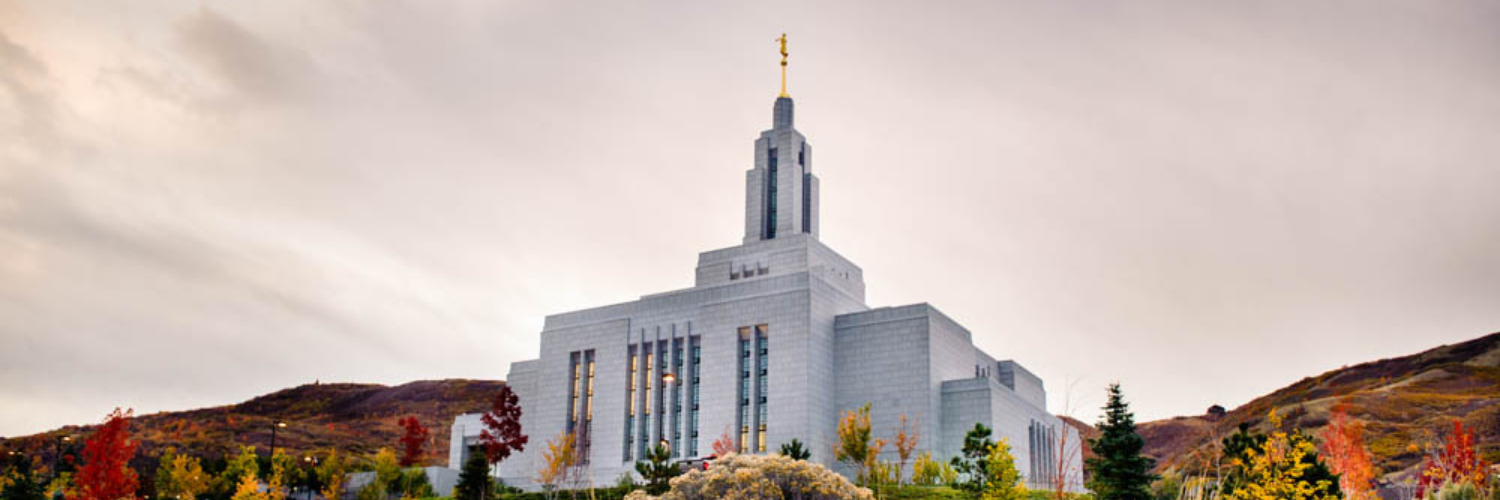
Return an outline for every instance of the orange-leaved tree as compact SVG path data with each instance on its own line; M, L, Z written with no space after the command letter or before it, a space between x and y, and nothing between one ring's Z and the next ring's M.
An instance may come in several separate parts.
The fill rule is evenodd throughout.
M716 458L723 457L736 451L735 445L733 439L730 434L728 426L726 426L721 436L710 444Z
M894 445L897 451L899 460L895 478L897 484L901 484L903 480L903 474L908 462L920 441L920 418L914 429L909 426L907 415L903 413L900 417L900 423L896 430Z
M398 420L398 424L404 429L404 434L399 440L402 446L403 452L399 463L401 467L411 467L421 460L423 453L423 448L429 437L429 430L421 425L414 415Z
M135 453L138 444L130 439L127 419L133 415L133 411L116 408L106 419L103 425L87 439L83 454L84 464L74 477L74 486L66 494L67 500L134 500L138 482L136 473L128 467L128 463Z
M1480 497L1484 497L1487 490L1486 476L1489 469L1488 462L1479 457L1475 450L1473 429L1464 427L1460 420L1454 419L1452 432L1447 436L1443 447L1425 459L1419 481L1418 499L1430 490L1434 491L1446 484L1469 484L1474 486Z
M1339 475L1340 488L1347 500L1369 500L1375 497L1373 485L1376 476L1370 453L1364 442L1365 422L1349 419L1348 412L1350 405L1346 402L1340 402L1333 407L1328 424L1321 433L1322 444L1321 450L1323 457L1334 473Z

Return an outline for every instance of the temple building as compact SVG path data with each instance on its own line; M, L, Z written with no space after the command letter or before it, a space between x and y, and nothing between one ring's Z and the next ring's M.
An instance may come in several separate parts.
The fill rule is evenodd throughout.
M745 172L744 236L741 244L699 254L693 287L643 296L639 300L547 316L542 330L538 358L511 364L507 381L521 399L523 431L531 437L527 450L501 462L497 474L509 485L533 490L547 441L563 432L574 432L594 485L612 484L645 456L647 448L663 442L676 460L699 460L713 455L712 442L726 435L740 453L771 454L793 439L801 440L813 460L848 474L835 460L836 426L842 412L870 403L874 437L891 440L903 414L922 437L917 451L944 462L960 453L965 433L979 422L994 429L994 439L1008 438L1021 473L1033 488L1049 484L1062 459L1072 475L1080 472L1077 433L1047 411L1044 381L1014 361L999 359L974 346L971 331L927 303L874 308L866 304L862 269L820 241L819 179L814 173L813 147L795 127L794 101L787 94L774 101L771 126L755 139L754 167ZM482 429L478 415L461 415L453 424L449 467L458 468L475 449ZM879 459L896 461L894 446L887 446ZM1058 447L1063 432L1068 434L1068 454ZM1081 488L1080 480L1070 477L1071 489Z

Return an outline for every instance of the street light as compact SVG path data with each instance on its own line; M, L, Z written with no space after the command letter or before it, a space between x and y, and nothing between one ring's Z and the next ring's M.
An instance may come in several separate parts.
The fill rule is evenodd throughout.
M662 378L664 383L667 385L671 385L675 383L676 379L675 374L669 372L664 374Z
M274 454L276 446L276 433L278 428L283 428L287 426L287 423L283 421L278 421L274 423L271 429L272 430L270 448L270 455L274 460Z
M61 445L66 442L70 443L72 440L72 435L63 435L55 443L55 452L52 466L53 472L53 477L54 481L58 477L60 472L59 470L61 459Z

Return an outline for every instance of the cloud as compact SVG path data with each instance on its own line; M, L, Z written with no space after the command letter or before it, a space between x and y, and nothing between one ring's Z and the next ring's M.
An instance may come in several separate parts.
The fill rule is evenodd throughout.
M360 2L257 2L186 6L150 0L82 9L55 3L1 4L0 47L0 406L35 410L0 414L0 434L14 434L96 419L115 405L153 411L226 403L312 379L398 383L418 377L505 377L509 362L534 357L542 316L690 285L695 252L739 242L743 171L779 84L774 35L791 33L791 92L798 100L798 125L818 147L824 241L865 268L872 307L928 300L966 325L994 356L1018 359L1060 391L1068 379L1124 380L1144 418L1200 411L1210 403L1233 404L1320 370L1479 335L1500 325L1500 202L1488 191L1500 181L1497 6L1465 0L1448 8L1402 2L1132 2L960 3L936 10L911 1L781 5ZM1140 359L1175 359L1171 374Z
M306 101L318 97L313 83L319 72L318 66L303 52L265 39L231 19L227 18L206 6L200 6L196 13L186 16L179 21L176 30L177 43L181 52L241 98L245 106L281 105Z

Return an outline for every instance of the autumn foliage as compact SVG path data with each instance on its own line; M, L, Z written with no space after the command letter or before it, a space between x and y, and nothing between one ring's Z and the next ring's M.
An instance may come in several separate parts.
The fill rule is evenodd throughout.
M485 427L480 437L488 462L492 465L500 463L514 452L524 451L529 438L523 434L520 420L522 413L518 397L508 385L502 387L492 402L490 411L484 413L481 419Z
M1322 444L1322 455L1334 473L1339 475L1340 488L1348 500L1365 500L1374 498L1375 494L1373 488L1376 472L1364 440L1365 428L1364 422L1350 419L1347 413L1349 405L1345 403L1339 403L1333 407L1329 422L1321 434Z
M1483 493L1486 488L1486 477L1490 464L1478 456L1475 450L1473 428L1466 429L1459 420L1454 419L1452 433L1447 436L1443 447L1434 454L1428 456L1424 462L1419 480L1418 498L1428 491L1434 491L1446 484L1470 484Z
M727 425L722 434L710 444L715 457L723 457L736 452L735 445L728 428Z
M84 464L74 477L74 486L66 494L67 500L134 500L138 482L136 473L127 466L136 451L138 444L130 439L127 419L134 415L132 410L121 411L118 407L106 419L103 425L86 440L83 456Z
M403 452L399 463L401 467L410 467L417 464L423 456L423 448L429 438L429 431L421 425L414 415L399 420L398 424L404 429L404 433L400 440Z

